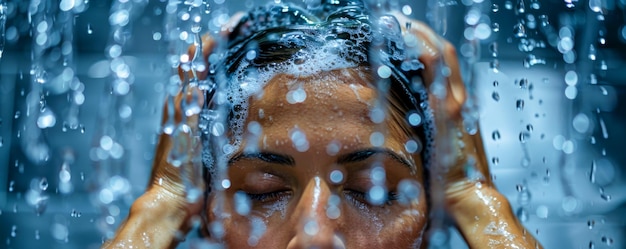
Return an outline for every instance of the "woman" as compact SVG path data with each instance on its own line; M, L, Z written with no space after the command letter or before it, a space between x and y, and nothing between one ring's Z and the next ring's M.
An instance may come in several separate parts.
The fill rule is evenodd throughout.
M189 202L183 178L190 172L175 166L168 157L173 141L168 134L161 134L150 184L147 191L132 204L129 216L116 235L105 247L173 248L184 234L199 223L207 240L221 243L230 248L422 248L427 244L425 233L427 226L438 226L428 220L443 210L454 222L471 248L532 248L541 247L512 214L508 201L495 188L489 177L480 134L463 130L461 113L466 97L454 48L422 23L408 19L401 15L373 17L367 14L363 4L355 1L328 1L310 12L291 6L270 6L251 12L226 30L228 49L223 58L206 59L217 42L207 37L202 50L205 61L213 62L207 69L191 74L181 72L181 76L206 78L219 83L216 91L209 89L200 101L209 110L226 110L230 115L224 120L190 113L187 123L199 125L205 130L203 160L207 170L207 196ZM199 92L191 89L178 96L177 102L194 102ZM227 133L219 129L220 124L229 126ZM177 105L177 123L183 114Z

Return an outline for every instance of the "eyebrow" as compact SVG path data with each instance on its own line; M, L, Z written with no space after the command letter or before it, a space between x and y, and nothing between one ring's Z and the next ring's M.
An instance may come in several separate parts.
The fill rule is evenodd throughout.
M337 161L338 164L342 164L353 163L363 161L375 155L381 154L389 157L405 166L411 170L413 170L417 167L411 163L407 160L396 153L389 149L383 148L370 148L356 151L340 156Z
M288 166L295 166L295 161L292 156L269 152L252 152L250 153L241 153L236 155L230 159L228 163L229 165L234 163L237 161L244 159L258 159L264 162Z
M337 164L344 164L360 162L368 159L376 155L381 154L389 157L405 166L411 170L413 170L417 167L410 162L391 150L383 148L369 148L367 149L359 150L340 156L337 160ZM280 154L272 152L252 152L250 153L240 153L231 158L228 163L229 165L243 159L257 159L267 163L289 166L295 166L295 162L294 158L288 155Z

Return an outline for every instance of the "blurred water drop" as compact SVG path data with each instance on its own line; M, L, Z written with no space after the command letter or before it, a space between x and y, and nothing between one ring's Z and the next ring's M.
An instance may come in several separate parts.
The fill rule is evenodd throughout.
M534 129L533 125L531 124L527 124L526 126L526 130L530 133L532 133Z
M537 217L545 219L548 218L549 214L549 208L547 206L543 205L539 205L536 210L536 213Z
M523 89L527 89L529 84L529 82L527 78L522 78L518 81L517 82L517 86L518 84L519 88Z
M516 102L516 108L518 111L522 111L524 108L524 100L520 99L519 98Z
M492 159L492 163L494 166L499 164L499 158L497 157L493 157Z
M525 207L521 207L517 209L516 214L516 215L521 222L525 222L528 221L529 216L528 212Z
M43 129L55 126L56 122L56 117L54 113L48 108L43 108L37 120L37 126L41 129Z
M16 237L17 233L17 226L15 225L13 225L11 229L11 237Z
M499 70L499 61L497 59L493 59L490 63L490 67L494 72L498 72Z
M498 141L501 137L501 136L498 130L496 130L492 132L492 138L494 141Z
M605 244L609 246L613 245L614 241L612 238L608 237L605 235L606 236L602 236L601 241Z
M408 205L413 201L414 201L418 200L420 193L419 183L413 180L405 179L398 184L398 200L401 204Z
M513 6L513 4L511 0L506 0L504 5L505 7L505 9L510 10L512 10Z
M537 10L541 8L541 6L539 0L531 0L530 3L530 7L533 9Z
M519 141L522 143L526 143L530 137L530 133L525 131L523 131L519 133Z
M498 49L498 43L494 41L495 42L492 42L489 46L489 50L491 53L492 57L497 57L499 52Z
M592 241L590 241L588 247L590 249L595 249L595 243Z
M92 33L93 35L93 30L90 23L88 23L87 26L87 34L91 35Z
M513 29L513 33L515 37L519 38L524 37L526 37L526 32L525 28L523 24L518 22L518 23L514 25Z
M499 10L499 8L498 4L494 4L496 3L492 4L491 9L493 13L497 13Z
M41 191L46 191L49 185L47 180L48 179L44 177L44 178L41 179L39 183L39 187Z
M500 84L499 83L496 79L493 83L493 86L496 87Z
M240 215L246 216L250 213L252 205L252 201L250 199L247 194L241 191L239 191L235 193L234 198L235 211Z
M498 92L494 91L492 94L492 99L496 101L496 102L500 100L500 96Z
M525 68L529 68L535 65L542 64L546 64L546 60L544 59L537 58L535 55L531 54L529 54L524 58L523 65Z
M493 22L492 25L492 31L495 33L500 31L500 27L499 23L495 22Z
M516 14L522 14L526 12L526 9L524 0L518 0L518 3L517 3L515 11L516 11Z
M599 118L599 121L602 133L604 139L608 139L609 136L608 131L605 124L604 120L601 118Z
M587 226L589 230L590 228L590 230L594 228L595 224L595 220L591 219L587 221Z

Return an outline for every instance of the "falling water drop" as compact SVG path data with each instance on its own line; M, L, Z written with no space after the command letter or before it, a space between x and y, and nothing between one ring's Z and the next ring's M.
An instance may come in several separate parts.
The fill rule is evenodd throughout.
M537 10L541 8L541 6L539 0L531 0L530 3L530 7L533 9Z
M39 183L39 187L42 191L46 191L49 185L47 179L47 177L46 179L45 177L41 179Z
M496 101L496 102L500 100L500 96L498 92L494 91L492 94L492 99Z
M492 138L494 141L498 141L501 137L501 136L498 130L496 130L492 132Z
M519 137L519 141L522 143L526 143L530 137L530 133L526 131L522 131L521 133L520 131Z
M495 22L493 22L492 25L492 30L495 34L495 32L499 32L500 28L500 27L499 23Z
M525 37L526 37L526 32L525 28L523 24L518 22L518 23L514 25L513 30L514 36L518 38Z
M516 108L518 111L522 111L524 108L524 100L520 99L519 98L516 102Z
M489 49L491 53L492 57L497 57L499 52L498 49L498 44L497 42L493 42L489 45Z
M93 35L93 30L90 23L88 23L87 26L87 34L91 35L92 33Z
M494 72L498 72L499 70L499 61L497 59L493 59L490 63L490 67Z
M494 3L493 5L492 3L491 9L493 13L497 13L499 10L499 5Z
M608 237L605 234L601 239L602 242L609 246L613 245L614 241L612 238Z
M518 0L518 2L515 10L516 12L516 14L522 14L526 12L526 9L524 0Z
M527 89L529 84L529 82L527 78L522 78L518 81L517 82L517 86L518 84L519 88L523 89Z
M590 230L594 228L595 224L595 220L591 219L587 221L587 226L589 230L590 228Z
M528 212L525 207L521 207L517 209L516 215L520 220L522 222L524 222L528 220L529 216Z

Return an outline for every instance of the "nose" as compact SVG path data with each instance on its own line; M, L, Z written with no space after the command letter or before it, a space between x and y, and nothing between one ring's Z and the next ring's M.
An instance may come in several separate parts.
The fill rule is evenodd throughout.
M297 225L295 235L290 241L287 247L289 249L299 249L306 248L310 249L341 248L345 248L343 241L337 233L337 223L340 218L332 219L327 215L328 203L332 193L327 183L319 177L315 177L307 184L297 205L296 209L292 218Z

